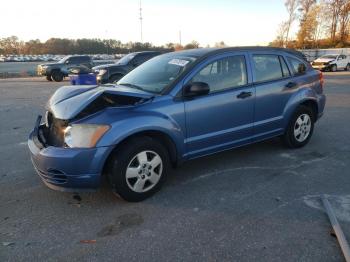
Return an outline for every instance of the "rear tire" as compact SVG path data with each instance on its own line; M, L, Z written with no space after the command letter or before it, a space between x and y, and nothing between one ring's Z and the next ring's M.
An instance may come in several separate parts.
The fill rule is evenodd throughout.
M47 75L46 78L47 81L52 81L51 75Z
M64 76L62 72L58 71L54 71L53 73L52 71L52 76L51 76L54 81L57 82L61 82L64 78Z
M300 105L296 110L291 118L286 131L283 136L283 140L286 145L290 148L299 148L305 146L309 141L312 135L314 127L315 118L313 110L311 108Z
M116 149L111 158L107 169L109 180L113 188L118 195L125 200L131 202L139 202L151 196L159 190L166 179L167 174L169 170L169 157L167 149L160 143L158 141L146 136L132 138L126 143Z
M346 71L350 71L350 64L347 64L344 70Z

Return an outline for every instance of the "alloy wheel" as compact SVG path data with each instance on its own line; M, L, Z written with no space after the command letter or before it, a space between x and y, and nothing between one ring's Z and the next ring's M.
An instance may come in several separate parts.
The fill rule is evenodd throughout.
M125 176L128 187L133 191L139 193L143 193L148 191L152 189L159 181L161 177L163 170L163 162L160 156L156 152L152 151L142 151L132 158L127 167Z
M307 114L301 114L297 119L294 126L294 135L295 139L299 142L304 142L308 137L310 133L312 124L310 116Z

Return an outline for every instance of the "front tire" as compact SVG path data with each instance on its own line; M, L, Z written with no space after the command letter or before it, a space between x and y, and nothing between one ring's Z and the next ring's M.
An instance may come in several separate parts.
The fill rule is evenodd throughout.
M337 64L336 66L335 64L331 66L331 70L332 72L336 72L337 70Z
M166 178L169 168L169 157L167 149L159 142L149 137L144 136L142 137L137 137L132 139L117 149L111 159L108 172L108 177L111 184L116 193L125 200L131 202L139 202L151 196L160 189Z
M63 73L59 71L54 71L53 73L52 71L52 77L51 75L52 79L56 82L60 82L63 81L64 77Z
M46 80L51 82L52 80L51 75L47 75L46 78Z
M315 118L313 110L308 107L304 106L299 106L294 113L288 125L288 127L283 137L283 139L286 145L291 148L299 148L305 146L309 141L312 135L314 127Z

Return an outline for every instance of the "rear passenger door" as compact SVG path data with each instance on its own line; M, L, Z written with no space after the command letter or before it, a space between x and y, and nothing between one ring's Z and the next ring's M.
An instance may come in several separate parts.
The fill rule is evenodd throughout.
M250 80L250 75L247 64L247 55L244 53L228 55L227 54L211 58L202 64L185 79L184 86L191 82L203 82L208 84L210 88L209 94L184 100L186 119L186 141L187 157L191 158L211 153L229 148L251 142L253 126L254 99L255 93Z
M292 73L287 66L286 58L281 55L262 52L262 53L250 53L254 85L256 90L256 98L254 118L254 141L262 140L283 133L284 129L284 111L288 102L297 90L299 85L297 81L292 77Z

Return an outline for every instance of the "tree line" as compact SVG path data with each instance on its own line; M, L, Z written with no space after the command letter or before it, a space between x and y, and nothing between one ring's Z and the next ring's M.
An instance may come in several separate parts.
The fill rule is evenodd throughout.
M156 46L149 43L132 42L124 43L118 40L112 39L77 39L55 38L51 38L44 42L42 42L38 39L34 40L30 40L26 42L21 41L17 36L10 36L12 37L0 38L0 54L5 55L17 55L21 54L26 55L30 55L51 54L56 55L79 54L124 54L132 52L151 50L158 51L172 51L176 50L198 48L200 43L193 41L183 46L179 44L169 43L163 46Z
M276 39L270 43L271 46L303 49L312 48L328 48L335 47L339 48L346 47L350 47L350 0L285 0L285 5L288 15L285 21L280 24L277 34ZM290 30L295 24L296 22L298 26L298 30L296 36L291 36Z

